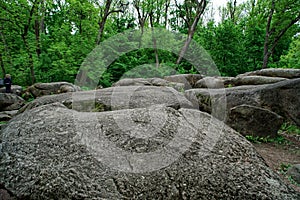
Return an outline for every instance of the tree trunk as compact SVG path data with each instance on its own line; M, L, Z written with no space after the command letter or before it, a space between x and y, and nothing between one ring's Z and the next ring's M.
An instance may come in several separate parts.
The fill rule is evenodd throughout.
M138 16L138 22L141 30L141 34L139 42L139 48L141 47L143 34L144 34L144 29L145 23L148 17L148 14L144 12L141 8L139 3L141 2L139 1L134 1L134 6L137 12Z
M184 56L187 51L190 44L193 38L194 34L196 30L197 25L206 7L207 3L207 1L205 0L201 0L201 1L197 6L197 14L192 24L189 28L187 40L186 39L185 43L180 52L178 58L176 62L177 66L181 62Z
M165 6L165 11L164 16L165 14L164 18L165 16L164 23L165 28L167 28L168 22L168 11L170 4L170 0L167 0Z
M2 39L3 45L4 43L5 54L8 58L10 66L12 67L13 66L12 61L12 56L10 54L8 46L6 42L5 37L1 31L0 29L0 35ZM4 60L3 63L4 65ZM3 60L3 57L2 58Z
M271 54L269 51L269 41L271 32L270 31L271 24L275 8L275 0L272 0L272 5L268 19L267 25L266 28L266 33L264 45L264 50L263 63L262 67L263 69L267 68L268 64L268 61Z
M0 63L3 76L5 76L6 72L4 65L4 61L3 60L1 52L0 55ZM1 77L0 76L0 78L1 78Z
M98 23L99 25L99 29L97 38L96 45L99 45L101 41L102 38L105 25L105 24L110 13L110 11L109 11L111 6L112 0L107 0L105 4L104 15L103 13L102 20Z
M41 53L40 40L40 22L37 20L35 20L35 30L36 46L36 53L38 58L40 58Z
M150 22L152 34L153 45L155 56L156 64L156 68L159 68L160 63L159 62L158 52L157 48L156 39L154 33L153 17L153 13L150 13L149 16L150 18Z
M104 31L104 27L107 19L106 17L102 19L100 23L99 21L99 29L97 39L96 45L99 45L101 41L102 36Z
M29 64L28 62L30 70L31 85L32 83L33 85L36 81L34 67L33 57L31 52L30 49L29 45L27 41L26 36L22 35L23 42L27 51L29 60L28 59Z

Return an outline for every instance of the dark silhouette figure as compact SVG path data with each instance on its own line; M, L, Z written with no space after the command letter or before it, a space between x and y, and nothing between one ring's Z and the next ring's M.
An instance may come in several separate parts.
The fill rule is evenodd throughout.
M12 83L11 76L8 74L7 73L4 80L4 84L6 89L6 93L11 93L11 87Z

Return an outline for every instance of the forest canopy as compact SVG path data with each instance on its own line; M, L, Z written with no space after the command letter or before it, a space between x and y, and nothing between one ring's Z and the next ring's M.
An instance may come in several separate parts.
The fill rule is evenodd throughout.
M83 62L92 51L105 40L129 30L139 30L143 38L151 44L153 48L140 48L122 55L108 66L100 79L99 85L107 87L122 77L126 71L129 77L143 77L143 70L130 71L137 66L148 68L154 67L153 76L163 76L173 70L165 70L166 66L173 69L178 73L198 73L194 65L183 58L189 48L192 40L194 41L206 50L223 76L232 76L249 71L270 67L300 68L300 23L300 1L288 0L249 0L241 2L236 0L228 0L224 6L216 8L213 3L217 0L62 0L1 0L0 5L0 52L1 78L7 73L12 74L14 84L25 86L38 82L44 82L67 81L73 83ZM156 29L162 29L174 33L182 34L186 38L171 38L175 43L181 40L182 44L178 54L157 48L159 40L147 33ZM94 78L99 80L99 76Z

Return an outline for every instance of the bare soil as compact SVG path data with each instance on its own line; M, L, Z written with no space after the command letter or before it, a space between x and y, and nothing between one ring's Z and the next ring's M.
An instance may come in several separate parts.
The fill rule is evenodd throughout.
M282 134L286 139L287 142L283 144L271 143L254 143L255 148L264 159L269 166L273 170L280 175L283 180L297 191L300 192L300 186L292 183L291 182L281 169L283 169L283 165L287 165L300 164L300 136L298 135L294 135Z

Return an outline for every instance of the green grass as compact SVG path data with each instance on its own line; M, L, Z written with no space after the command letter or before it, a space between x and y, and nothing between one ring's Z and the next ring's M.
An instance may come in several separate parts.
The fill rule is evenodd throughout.
M279 135L275 138L270 138L269 136L265 137L261 137L257 136L248 135L247 134L246 139L249 141L253 143L258 143L256 144L265 143L269 143L284 144L288 144L291 142L287 140L283 137L284 136Z
M289 134L293 134L300 135L300 128L298 126L288 123L284 123L281 127L279 131L279 133L284 133L282 132Z

